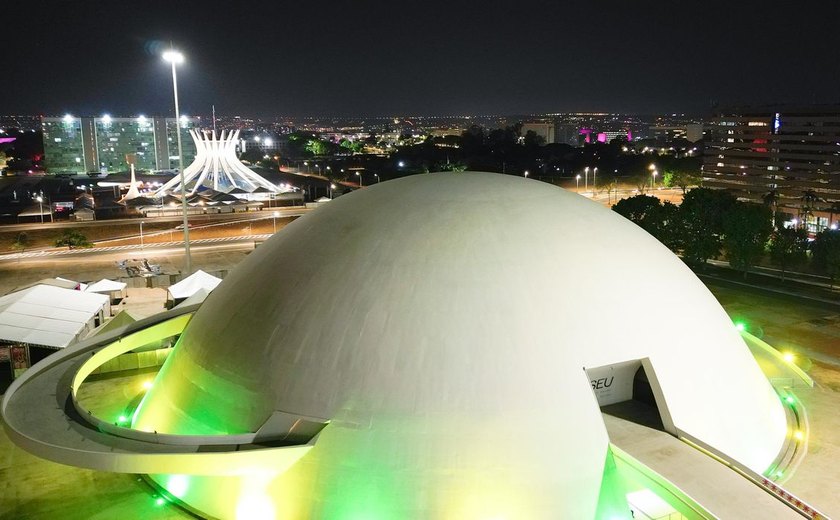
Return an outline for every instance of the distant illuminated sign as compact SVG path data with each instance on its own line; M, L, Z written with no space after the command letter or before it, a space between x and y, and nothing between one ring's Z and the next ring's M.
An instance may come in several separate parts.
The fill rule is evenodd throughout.
M781 122L780 121L780 113L775 113L775 115L773 125L774 133L778 133L780 126Z

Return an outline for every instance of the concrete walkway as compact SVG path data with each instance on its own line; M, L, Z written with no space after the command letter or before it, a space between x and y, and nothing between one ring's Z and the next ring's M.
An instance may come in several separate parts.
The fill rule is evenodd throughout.
M802 516L754 484L729 468L669 434L644 427L628 421L603 414L611 442L677 486L718 518L744 520L748 519L801 520Z

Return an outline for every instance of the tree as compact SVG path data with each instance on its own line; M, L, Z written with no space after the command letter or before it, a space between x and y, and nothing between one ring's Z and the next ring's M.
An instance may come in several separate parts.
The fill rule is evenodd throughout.
M685 195L689 187L697 186L702 182L702 177L696 172L681 169L679 170L665 170L663 177L663 182L665 186L673 188L674 187L680 187L684 195Z
M830 204L828 212L830 213L829 222L829 226L836 225L834 217L835 215L840 214L840 201L835 201Z
M441 166L435 170L443 172L447 171L452 172L464 172L467 168L466 164L459 162L447 162L440 165Z
M616 177L609 175L604 174L596 178L597 185L596 188L600 191L606 191L608 197L608 201L611 201L610 197L610 193L616 189L618 182Z
M780 268L782 273L782 281L785 281L785 275L787 270L802 264L807 260L807 232L800 228L780 226L772 233L769 246L770 259L772 263Z
M342 139L339 143L340 147L345 149L352 153L361 153L364 147L364 143L362 141L356 140Z
M638 225L673 251L678 251L680 242L680 225L678 207L669 202L662 203L657 197L642 194L621 200L611 207L616 212Z
M705 264L708 259L720 256L722 246L723 224L726 215L735 203L735 198L726 191L707 188L696 188L687 192L679 209L683 255L687 262L697 264Z
M639 192L640 193L644 194L647 189L650 188L651 182L651 176L646 170L635 173L631 176L630 180L636 187Z
M640 226L650 233L656 226L654 220L658 215L657 209L662 205L658 198L648 195L641 194L635 196L623 199L616 203L612 208L614 211Z
M239 159L249 163L254 164L262 160L265 155L262 151L255 147L246 149L246 151L240 154Z
M808 217L813 215L813 210L815 206L820 200L815 191L810 189L804 191L801 198L800 217L803 223L806 223Z
M307 143L305 149L314 156L320 156L327 155L330 150L329 144L320 139L310 139Z
M814 265L830 278L832 288L835 281L840 274L840 231L836 230L826 229L816 235L813 245L813 257Z
M19 232L13 240L11 247L16 250L23 251L30 245L30 238L26 232Z
M764 204L770 208L772 213L772 221L775 229L776 225L776 217L778 201L779 198L778 193L774 188L767 193L763 196L763 200Z
M762 205L744 202L737 202L724 214L723 227L723 244L726 250L728 261L732 267L742 272L745 279L749 270L760 261L765 252L768 240L772 231L772 216L770 210Z
M61 247L66 246L70 249L77 248L88 248L93 246L93 244L89 242L86 236L77 230L69 229L64 231L62 235L55 241L55 247Z
M5 152L0 151L0 173L1 175L6 168L8 164L8 160L7 156Z
M683 225L680 212L678 206L665 200L659 210L660 214L658 220L660 227L654 235L667 247L675 253L679 253L683 247Z
M462 133L461 140L461 146L465 151L467 153L474 153L481 149L486 144L486 136L483 128L477 125L471 125L467 130Z
M525 135L523 139L523 143L525 147L530 148L536 148L545 145L545 138L539 135L533 130L528 130Z

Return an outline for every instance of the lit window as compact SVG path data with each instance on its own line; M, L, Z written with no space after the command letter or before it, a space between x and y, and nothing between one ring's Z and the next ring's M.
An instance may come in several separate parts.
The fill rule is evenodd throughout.
M60 138L54 138L54 141L58 143L58 142L62 142L62 139Z
M718 162L717 165L717 167L724 167L724 163L720 162Z

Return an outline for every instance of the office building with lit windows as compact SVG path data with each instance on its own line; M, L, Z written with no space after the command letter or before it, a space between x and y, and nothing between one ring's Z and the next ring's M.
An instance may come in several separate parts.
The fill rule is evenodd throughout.
M193 161L196 154L195 144L189 134L190 130L200 126L200 118L182 117L179 125L174 118L137 116L128 118L106 116L98 117L76 117L67 115L62 117L43 117L42 123L45 157L44 162L47 173L113 173L129 170L125 155L134 154L137 160L136 166L137 170L172 170L178 168L177 130L180 126L185 165Z
M705 186L729 190L740 199L772 205L789 219L795 218L804 223L809 232L817 232L838 222L840 205L840 105L815 105L806 107L788 106L771 106L718 109L706 126L706 144L703 169L703 182Z

